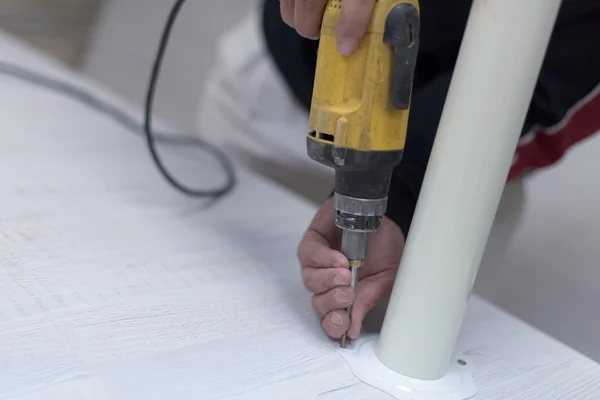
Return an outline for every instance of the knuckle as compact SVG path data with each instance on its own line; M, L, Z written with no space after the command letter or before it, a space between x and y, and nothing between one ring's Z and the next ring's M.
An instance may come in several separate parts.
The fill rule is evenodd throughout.
M312 293L314 291L314 287L312 281L312 275L309 270L303 268L301 274L303 282L307 290Z
M282 19L284 23L290 27L294 28L294 22L292 18L286 13L282 13Z
M321 275L322 275L319 270L315 270L313 274L311 274L311 285L314 289L314 293L317 294L324 292L326 289L323 284L323 280Z
M299 243L296 249L296 256L302 265L303 264L304 256L305 250L304 252L305 241L305 237L303 237Z
M297 248L297 258L300 263L302 267L308 267L314 264L314 250L309 249L311 248L308 238L303 238Z
M293 19L294 11L293 13L294 7L293 2L290 2L290 0L280 0L280 14L282 19L287 25L292 26L293 24Z
M298 20L300 21L295 21L295 26L296 30L302 37L307 38L312 38L318 36L319 32L319 28L315 25L314 21L304 19Z
M321 317L323 317L330 312L335 309L340 307L336 307L336 303L333 299L333 295L331 291L322 294L318 294L313 296L313 305Z
M322 309L321 302L318 296L313 296L312 299L312 306L313 308L322 319L325 315L325 314Z

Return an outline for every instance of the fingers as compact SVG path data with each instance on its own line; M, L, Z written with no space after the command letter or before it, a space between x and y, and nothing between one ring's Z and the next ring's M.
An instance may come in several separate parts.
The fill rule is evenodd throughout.
M315 39L319 37L323 14L327 0L280 0L280 9L282 18L284 22L295 29L303 37Z
M280 11L282 18L285 23L291 27L294 27L294 0L280 0Z
M342 311L352 304L354 297L354 293L350 287L339 287L322 294L313 296L312 305L313 307L320 317L324 317L331 312L337 310Z
M348 261L341 252L332 249L328 240L321 236L309 231L302 240L298 247L297 256L300 263L303 268L309 267L316 268L348 268Z
M352 54L358 47L367 29L376 0L344 0L341 11L337 35L337 47L339 52L346 55ZM326 6L327 0L280 0L280 5L281 15L284 22L295 29L302 37L317 39L320 35L320 30L322 22L324 10Z
M320 34L320 30L323 18L323 14L327 1L328 0L296 0L294 10L294 27L301 36L308 38L318 38Z
M299 245L297 251L297 255L302 267L302 277L305 285L309 291L313 293L313 308L323 320L322 326L330 337L339 338L349 328L349 316L345 309L353 302L354 294L350 287L351 277L347 258L340 252L332 248L338 248L341 237L341 233L335 224L335 214L331 198L317 212Z
M322 326L324 330L331 338L335 339L339 339L347 331L350 321L350 317L346 311L334 311L326 315L324 319L323 318Z
M348 268L348 259L340 252L332 249L339 242L341 235L340 229L335 226L335 216L331 198L323 205L315 215L310 225L300 243L297 250L297 256L303 268L307 267L320 268Z
M358 291L355 296L355 300L352 307L352 316L348 330L348 337L354 339L358 337L360 333L363 320L369 311L373 309L380 299L392 289L397 270L387 270L375 275L374 275L359 282Z
M302 269L302 277L306 287L311 293L318 295L340 286L349 286L351 282L351 271L344 268L317 268L307 267Z
M367 30L373 8L377 0L344 0L341 8L341 12L337 34L337 47L339 52L346 55L352 54L358 47L364 35Z

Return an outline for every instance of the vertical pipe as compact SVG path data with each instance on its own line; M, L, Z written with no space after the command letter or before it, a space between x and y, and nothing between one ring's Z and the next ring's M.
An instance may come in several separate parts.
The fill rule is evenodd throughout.
M451 84L400 269L393 290L376 352L381 362L393 371L414 378L427 380L440 379L447 372L465 312L467 303L491 228L538 75L562 0L474 0Z

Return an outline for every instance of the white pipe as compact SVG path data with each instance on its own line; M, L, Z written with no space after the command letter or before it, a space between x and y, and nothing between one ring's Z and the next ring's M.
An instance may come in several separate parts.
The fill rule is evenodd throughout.
M560 5L561 0L474 0L455 70L409 236L389 304L376 353L382 363L395 372L418 379L430 380L442 378L448 370L473 284L493 222L518 140Z

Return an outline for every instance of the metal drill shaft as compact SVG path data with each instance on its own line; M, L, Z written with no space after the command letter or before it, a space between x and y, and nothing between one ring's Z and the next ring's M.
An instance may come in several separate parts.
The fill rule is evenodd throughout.
M358 288L358 276L360 267L364 264L364 260L350 260L350 267L352 275L351 284L351 288L356 292ZM344 332L340 341L341 347L344 348L346 343L347 334ZM346 310L351 318L352 310L352 305L349 305Z
M363 266L368 242L368 233L344 230L342 236L341 252L349 259L349 265L352 274L351 283L351 287L356 294L358 287L358 281L359 269ZM346 344L347 335L345 332L341 337L340 344L343 349ZM352 309L352 305L347 307L347 311L351 319Z

